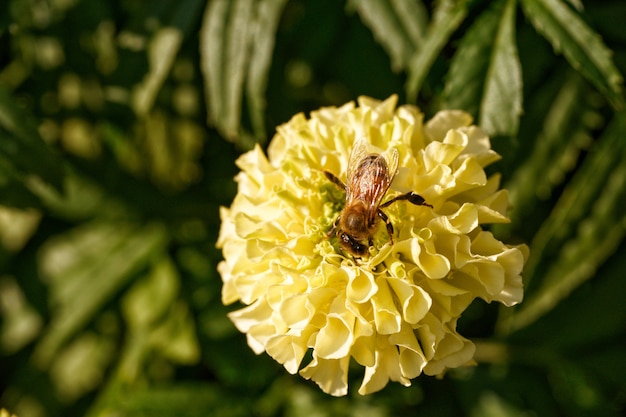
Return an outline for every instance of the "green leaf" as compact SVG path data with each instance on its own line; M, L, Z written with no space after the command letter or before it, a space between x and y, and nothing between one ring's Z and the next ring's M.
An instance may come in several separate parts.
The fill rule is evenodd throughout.
M535 346L549 352L568 352L583 353L586 357L580 361L587 364L588 360L595 358L598 366L608 368L603 371L609 379L624 374L613 365L612 369L597 356L598 352L610 348L611 344L606 342L618 338L623 334L626 317L626 309L619 308L623 303L623 295L626 291L626 282L622 274L626 265L626 258L620 253L616 253L607 260L598 271L598 279L591 282L583 288L579 288L569 297L563 300L551 311L533 324L510 336L514 344L523 344L528 340L542 341ZM622 351L626 346L620 346ZM626 368L626 363L622 366Z
M16 173L12 164L0 155L0 204L14 207L25 208L42 208L42 203L38 196L31 191L24 183L20 175Z
M531 256L525 270L528 277L535 279L541 278L541 285L537 291L530 293L520 308L509 318L508 329L515 330L529 325L551 310L575 289L594 276L597 269L614 253L626 234L626 214L622 211L626 200L626 143L623 139L626 134L626 114L619 114L612 123L565 189L548 218L544 223L531 244ZM545 248L549 246L560 248L555 259ZM538 268L542 259L547 262L546 268ZM566 233L575 230L574 234Z
M194 383L196 384L180 384L157 387L121 386L109 391L107 397L101 399L101 404L91 410L87 415L91 417L120 416L158 416L199 417L212 416L235 417L246 417L254 414L251 400L237 397L218 384Z
M208 120L228 139L233 141L237 139L241 112L241 98L250 36L253 2L249 0L213 0L208 3L205 12L200 37L201 64L205 79L205 91L207 99Z
M521 69L515 41L515 16L516 0L509 0L504 9L495 38L493 50L491 56L489 68L487 69L484 96L481 102L480 125L491 135L497 135L516 136L519 124L519 120L522 110L522 84Z
M452 61L444 92L445 107L463 109L477 116L480 107L480 125L491 135L504 135L513 136L517 133L522 104L522 88L521 69L515 39L515 1L495 2L491 9L483 13L464 37Z
M174 302L179 290L180 283L180 279L174 266L169 258L165 258L155 264L151 269L149 274L135 283L131 289L126 293L122 301L122 309L126 321L131 329L136 328L148 327L162 318L171 307Z
M376 0L352 0L349 5L355 8L365 25L369 27L377 41L381 44L388 54L391 60L392 70L399 71L407 69L409 63L419 46L423 43L427 21L426 11L422 2L410 2L399 0L383 2Z
M572 169L582 149L587 146L591 140L591 126L587 126L589 117L595 111L593 101L587 99L591 93L591 88L578 73L572 71L565 75L558 73L560 87L554 96L549 98L550 106L544 111L542 119L537 119L535 124L539 125L543 121L542 127L535 133L537 137L530 153L525 160L516 170L513 177L506 186L510 193L513 208L510 216L513 222L524 221L537 203L537 199L544 200L550 197L554 188L561 184Z
M615 108L621 108L623 104L623 93L622 89L623 77L613 62L611 50L604 44L599 35L590 28L577 14L559 0L521 0L522 7L526 15L537 31L541 33L552 45L556 52L562 53L572 67L578 71L601 91Z
M606 187L610 185L606 179L619 173L620 165L616 167L621 157L626 156L626 147L622 137L626 132L626 118L618 115L604 134L593 147L593 152L577 171L572 179L567 185L551 212L533 239L532 247L536 255L532 255L527 265L526 272L532 277L535 268L545 252L555 248L562 249L565 240L571 237L572 233L579 223L589 214L591 209L598 204L602 196L616 198L615 194L611 195L607 194Z
M502 13L501 8L502 2L495 2L493 7L481 14L461 40L458 48L451 61L450 68L446 76L446 82L443 94L444 107L452 109L462 109L477 117L479 112L481 100L485 84L485 79L493 46L492 40Z
M0 158L3 159L1 171L10 172L13 179L22 181L26 188L29 176L34 176L43 183L53 187L57 191L61 192L64 174L61 161L38 135L36 123L24 110L18 107L14 100L6 90L0 87Z
M173 27L165 27L160 29L155 33L150 41L148 48L148 54L149 70L145 75L141 83L135 86L133 91L132 102L134 111L140 116L146 116L152 108L157 95L166 79L182 43L183 37L182 31Z
M287 0L264 0L257 5L258 15L253 30L253 38L252 53L246 81L246 92L251 121L254 135L257 141L264 139L266 133L264 117L266 106L265 94L275 40L275 35L282 12Z
M187 365L192 365L198 363L200 356L200 348L198 343L197 330L192 316L186 304L182 302L177 302L170 310L168 316L161 325L154 330L151 335L150 340L151 345L166 358L175 363Z
M133 109L140 116L145 116L151 111L157 96L168 76L180 49L185 36L195 22L196 12L202 4L202 0L184 0L176 3L172 11L168 8L162 11L163 15L154 17L162 22L163 26L152 35L147 49L149 69L141 83L135 86L132 98Z
M245 148L251 147L253 142L259 139L258 135L264 134L263 113L265 106L264 95L273 47L273 38L278 25L278 19L286 2L282 0L265 0L261 1L245 0L211 0L206 8L200 34L201 67L205 80L205 93L207 104L207 118L209 123L215 126L223 136ZM253 138L241 125L242 105L246 80L249 103L252 113L252 122L257 138Z
M626 347L618 344L613 345L609 344L605 344L599 354L592 355L584 361L585 367L594 373L613 384L623 392L626 388L626 382L623 377L626 373L626 363L623 359L626 355ZM620 288L620 294L624 294L624 288ZM623 329L622 322L621 320L619 329ZM613 305L621 305L621 299L618 303ZM623 264L620 273L623 271Z
M192 317L185 303L180 300L179 290L181 283L176 267L169 258L165 257L157 262L146 276L135 283L122 300L122 310L129 329L129 338L142 345L140 350L147 351L148 346L174 362L188 364L197 362L199 355L199 349ZM125 367L120 367L120 372L130 375L135 375L134 369L141 364L133 354L135 346L128 346L125 350L133 360L125 362Z
M149 225L142 228L116 223L97 223L82 226L65 235L49 241L42 251L41 267L43 273L50 282L50 298L54 314L46 332L36 347L34 354L35 362L44 368L48 365L60 348L77 332L90 322L103 306L139 271L152 261L153 257L162 252L166 237L164 229L158 225ZM60 264L58 259L68 259Z
M475 406L472 410L471 417L522 417L528 415L527 411L519 408L501 396L493 392L488 391L482 393L478 399Z
M605 398L603 398L600 387L591 375L582 368L579 363L573 362L559 361L551 366L550 372L555 398L561 405L566 415L571 415L583 411L587 411L591 415L607 415L608 409Z
M409 64L407 81L405 87L408 102L415 102L422 84L426 76L437 58L446 44L450 37L463 21L467 13L466 1L443 0L437 4L432 21L428 29L428 33L423 43L420 48L411 59Z

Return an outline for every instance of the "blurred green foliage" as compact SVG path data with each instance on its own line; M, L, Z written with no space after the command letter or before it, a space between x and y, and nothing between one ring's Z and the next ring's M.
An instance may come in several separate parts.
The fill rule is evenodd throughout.
M621 79L626 69L626 3L616 0L511 0L475 1L364 0L4 0L0 8L0 405L23 417L80 415L97 416L411 416L620 416L626 409L626 243L626 117ZM364 94L383 99L395 92L430 115L442 107L467 109L493 137L493 145L504 157L496 166L513 201L512 223L492 230L510 243L528 242L532 251L525 273L526 299L519 307L507 309L476 302L460 321L461 333L476 340L478 366L449 373L441 380L420 376L409 389L395 384L372 396L327 397L312 383L290 375L265 355L255 356L226 317L216 265L221 256L214 247L219 225L218 206L229 204L234 194L235 157L254 143L267 143L275 127L298 112L343 103Z

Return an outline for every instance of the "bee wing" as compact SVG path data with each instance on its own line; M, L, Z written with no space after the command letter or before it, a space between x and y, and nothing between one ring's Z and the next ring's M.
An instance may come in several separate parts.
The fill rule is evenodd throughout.
M361 165L361 169L356 174L351 186L353 195L352 198L361 200L365 205L367 211L366 215L370 224L374 223L378 215L378 210L381 202L390 186L392 178L390 177L386 159L381 155L372 155L364 159Z
M351 153L348 170L347 196L346 198L347 204L358 200L364 203L367 211L367 217L370 223L375 221L380 204L390 186L398 166L398 151L394 148L387 151L382 155L369 152L366 141L358 141L354 146Z
M374 183L367 196L370 203L371 216L377 215L377 211L381 202L388 190L397 172L399 161L399 156L396 148L390 148L381 155L372 161L372 180L370 182ZM382 164L383 160L386 164Z
M347 183L349 184L354 176L356 171L360 165L361 161L369 154L367 143L365 139L361 138L354 142L349 158L347 173Z
M397 173L399 161L399 156L397 148L389 148L383 155L387 163L388 168L389 186Z
M358 183L359 169L361 163L368 153L368 148L367 143L364 138L362 138L355 141L350 152L350 156L348 160L348 171L346 181L346 201L350 201L358 192L353 185L356 180Z

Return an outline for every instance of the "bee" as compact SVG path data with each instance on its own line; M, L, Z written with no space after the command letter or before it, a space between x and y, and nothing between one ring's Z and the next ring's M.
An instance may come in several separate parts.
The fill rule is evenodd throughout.
M354 145L349 158L347 177L347 185L331 172L325 170L324 173L328 180L345 190L346 195L344 207L334 222L328 233L329 238L336 233L341 248L357 258L367 254L379 219L383 220L392 245L394 229L388 217L381 209L387 207L397 201L405 200L417 205L433 207L426 203L424 198L412 191L395 197L381 204L397 172L398 164L398 152L394 147L382 154L368 152L367 145L363 139Z

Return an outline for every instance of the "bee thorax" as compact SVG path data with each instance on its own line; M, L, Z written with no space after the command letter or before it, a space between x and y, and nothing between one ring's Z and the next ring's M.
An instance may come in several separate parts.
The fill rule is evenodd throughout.
M369 234L369 226L367 221L367 217L365 212L361 210L356 209L354 210L344 211L344 212L341 218L341 229L358 239L361 238L367 238Z

